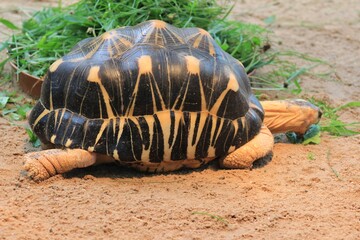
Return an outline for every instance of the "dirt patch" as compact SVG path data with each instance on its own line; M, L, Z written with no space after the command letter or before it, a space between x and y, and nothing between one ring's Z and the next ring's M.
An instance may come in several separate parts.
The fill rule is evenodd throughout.
M148 175L110 166L91 167L83 170L76 170L64 175L57 176L39 184L24 179L21 173L24 153L30 148L22 122L14 124L0 117L0 140L2 144L0 159L0 239L241 239L360 239L360 136L339 138L323 135L321 145L307 145L275 144L273 160L264 167L251 170L224 170L217 168L216 164L194 171L183 171L162 175ZM356 0L342 1L301 0L296 2L284 1L243 1L236 5L233 18L263 24L262 19L275 14L276 20L272 27L276 36L282 44L274 47L292 49L319 57L331 63L336 73L332 79L321 79L305 78L302 84L305 95L328 99L334 106L359 99L360 93L360 53L360 6ZM0 9L0 16L20 23L26 12L56 3L56 1L3 0ZM342 119L349 121L360 121L359 109L342 112ZM5 29L1 26L0 31L4 33Z

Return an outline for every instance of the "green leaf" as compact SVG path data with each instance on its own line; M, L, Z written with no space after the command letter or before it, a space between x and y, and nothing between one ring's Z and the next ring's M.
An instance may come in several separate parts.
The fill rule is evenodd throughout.
M12 113L16 112L16 109L14 108L10 108L12 109L3 109L2 112L3 117L4 116L9 114Z
M225 42L222 44L221 45L222 50L224 50L225 51L229 49L229 45Z
M41 143L39 139L30 128L27 128L25 129L29 137L29 142L31 142L34 147L40 147L41 145Z
M9 100L9 97L7 96L1 96L0 99L0 109L3 109L5 107Z
M316 134L316 135L305 140L303 142L304 145L311 144L320 144L321 140L320 135L320 133Z
M25 129L29 137L29 141L31 142L35 142L37 138L33 131L29 128L27 128Z
M7 115L11 118L10 119L17 121L21 120L22 118L20 115L14 112L12 112Z
M329 123L327 125L323 126L321 126L321 131L326 131L333 135L338 136L350 136L360 134L360 132L355 131L350 129L348 129L348 127L353 126L360 125L360 122L355 122L346 124L339 120L335 119L331 119Z
M14 24L8 20L4 19L5 18L0 18L0 23L1 23L7 27L8 28L12 30L18 30L21 29Z
M20 116L21 116L22 119L25 119L26 117L27 112L31 110L32 107L30 105L26 104L25 105L19 106L17 109L16 113Z

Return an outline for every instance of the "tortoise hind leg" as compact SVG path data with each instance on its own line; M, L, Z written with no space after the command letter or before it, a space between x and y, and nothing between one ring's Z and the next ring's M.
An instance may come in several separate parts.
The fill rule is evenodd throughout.
M267 127L263 125L258 135L257 135L250 141L241 147L237 149L233 152L229 154L223 159L220 160L221 167L228 168L252 168L253 162L272 153L274 142L273 136Z
M82 168L90 166L102 160L98 154L89 152L85 150L79 149L51 149L38 152L29 153L25 155L25 160L24 169L28 172L28 176L37 182L42 181L58 174L64 173L76 168Z

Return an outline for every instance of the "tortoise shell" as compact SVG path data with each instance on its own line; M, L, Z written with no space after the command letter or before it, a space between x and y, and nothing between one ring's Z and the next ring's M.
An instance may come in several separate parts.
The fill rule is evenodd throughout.
M190 159L201 161L227 155L250 140L259 132L264 115L262 107L251 91L248 78L241 63L222 50L205 30L197 28L178 28L158 20L143 22L133 27L124 27L107 32L98 37L86 39L80 42L66 55L52 64L44 80L40 99L32 111L29 121L33 130L44 144L53 144L57 147L77 148L108 155L121 162L157 162Z

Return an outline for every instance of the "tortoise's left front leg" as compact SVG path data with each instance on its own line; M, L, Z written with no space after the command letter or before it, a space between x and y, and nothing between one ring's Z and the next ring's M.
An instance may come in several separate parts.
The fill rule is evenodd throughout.
M268 154L272 153L273 146L274 144L274 140L273 136L267 127L263 125L260 130L260 131L253 139L231 153L227 155L224 159L220 160L221 167L228 168L250 168L253 166L253 162L268 155Z
M82 168L90 166L96 163L100 160L104 160L98 154L89 152L85 150L79 149L51 149L38 152L29 153L25 155L25 162L24 169L28 172L28 176L35 181L42 181L58 174L64 173L76 168Z

